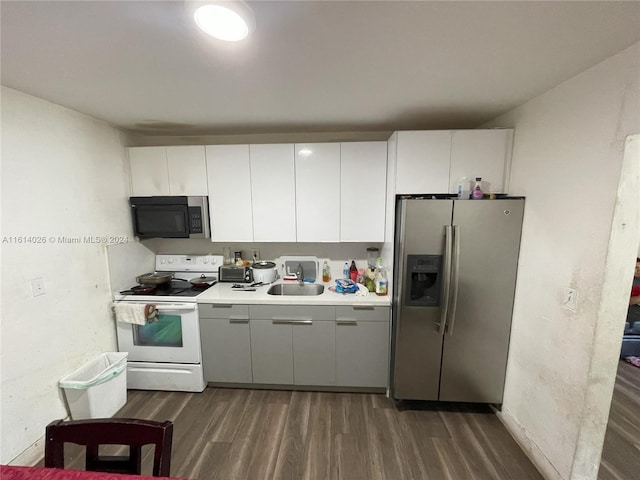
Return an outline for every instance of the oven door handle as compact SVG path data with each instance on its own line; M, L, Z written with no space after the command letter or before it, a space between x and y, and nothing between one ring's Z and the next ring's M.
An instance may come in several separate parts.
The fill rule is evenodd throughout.
M165 311L169 310L174 311L195 311L197 308L197 304L182 304L178 305L174 304L166 304L158 303L154 305L156 306L156 310L161 311Z

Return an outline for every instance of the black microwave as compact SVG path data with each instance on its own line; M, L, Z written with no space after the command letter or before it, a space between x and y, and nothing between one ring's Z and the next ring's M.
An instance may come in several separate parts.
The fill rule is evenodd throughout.
M208 203L208 196L152 196L150 197L130 197L130 203L132 215L134 235L143 238L210 238Z

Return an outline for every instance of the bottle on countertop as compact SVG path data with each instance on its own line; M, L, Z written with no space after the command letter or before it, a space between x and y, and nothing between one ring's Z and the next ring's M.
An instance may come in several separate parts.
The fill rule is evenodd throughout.
M473 190L472 193L472 199L482 199L483 197L483 193L481 183L481 177L476 177L475 181L475 185Z
M330 268L327 261L325 260L323 264L322 273L322 278L323 282L328 282L332 279L331 278Z
M387 295L388 283L387 274L385 269L382 263L382 258L378 256L375 274L375 293L379 296L383 296Z
M355 283L357 282L358 270L355 263L355 260L352 260L351 265L349 269L349 278Z
M348 262L345 262L343 269L343 278L345 279L349 279L350 277L349 266Z

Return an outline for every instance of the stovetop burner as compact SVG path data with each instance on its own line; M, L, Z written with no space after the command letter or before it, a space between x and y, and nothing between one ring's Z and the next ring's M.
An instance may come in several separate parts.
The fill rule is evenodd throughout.
M164 284L160 284L155 286L137 285L127 290L121 291L120 294L125 295L139 295L181 297L193 297L198 295L210 287L192 286L189 281L180 279L173 279L172 281Z
M138 303L147 302L155 303L160 302L191 303L196 302L196 297L216 283L219 268L223 263L223 255L167 255L163 254L155 256L155 272L171 274L172 280L163 284L155 285L137 285L119 292L114 299L118 301L129 301ZM201 282L195 281L192 284L192 280L202 280Z

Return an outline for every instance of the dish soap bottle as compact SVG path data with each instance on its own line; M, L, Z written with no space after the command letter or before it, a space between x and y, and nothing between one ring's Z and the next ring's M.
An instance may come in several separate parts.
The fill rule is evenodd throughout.
M382 258L378 256L375 274L375 291L376 295L381 296L387 295L388 280L386 270L382 264Z
M475 185L472 194L472 199L482 199L483 197L483 192L481 186L481 177L476 177L475 180Z
M355 260L352 260L351 265L349 269L349 278L355 283L357 283L358 270L355 263Z
M346 279L350 279L349 266L348 262L345 262L343 269L343 278Z
M326 260L325 260L323 264L322 273L322 278L323 282L328 282L332 279L331 278L330 268Z

